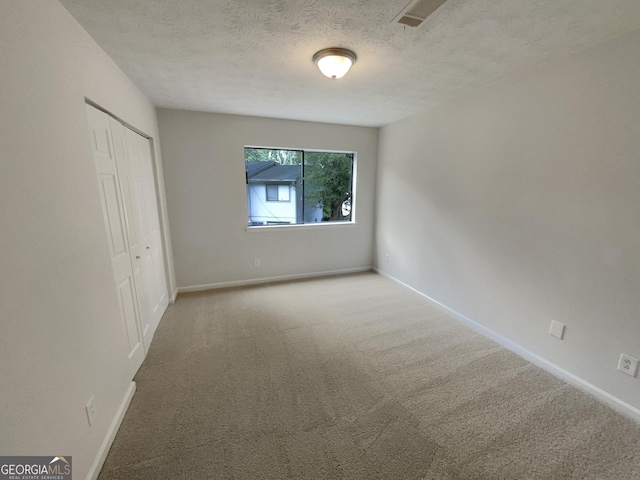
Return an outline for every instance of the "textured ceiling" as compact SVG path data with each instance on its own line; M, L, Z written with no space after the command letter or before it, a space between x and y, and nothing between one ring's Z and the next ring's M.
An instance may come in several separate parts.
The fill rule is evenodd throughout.
M400 0L60 0L65 7L150 99L160 107L370 126L380 126L417 113L558 56L585 48L640 27L640 0L449 0L417 29L390 23L409 1ZM322 76L310 59L317 50L337 45L355 50L359 59L347 76L335 81Z

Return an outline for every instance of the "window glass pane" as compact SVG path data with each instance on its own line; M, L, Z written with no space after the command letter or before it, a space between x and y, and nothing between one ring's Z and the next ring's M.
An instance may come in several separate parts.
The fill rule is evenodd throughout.
M353 153L315 152L245 147L246 182L248 213L248 224L252 226L278 224L295 224L324 222L351 221L352 213Z
M290 201L290 190L289 185L278 185L278 199L279 201L288 202Z
M278 199L278 186L276 185L266 185L266 197L267 201L277 201Z
M315 221L351 221L351 213L352 182L353 162L353 154L321 152L305 152L304 176L305 184L305 222L308 217L313 217ZM318 216L322 220L315 220Z
M248 222L249 226L280 224L293 224L302 223L303 210L302 199L302 166L303 152L294 150L254 148L245 148L245 160L248 214Z

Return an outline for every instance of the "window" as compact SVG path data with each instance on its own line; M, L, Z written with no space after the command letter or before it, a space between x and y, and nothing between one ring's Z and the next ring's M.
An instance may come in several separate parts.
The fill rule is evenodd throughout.
M276 149L245 147L245 161L248 215L248 226L316 223L331 222L351 222L353 217L353 188L354 154L350 153Z
M290 202L290 185L268 184L266 186L266 200L276 202Z

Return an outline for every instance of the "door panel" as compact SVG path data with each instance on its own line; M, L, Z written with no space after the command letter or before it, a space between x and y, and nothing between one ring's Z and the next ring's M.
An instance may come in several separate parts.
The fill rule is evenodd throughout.
M128 236L127 212L122 200L116 162L116 151L111 133L110 116L88 105L86 105L91 136L94 158L106 232L109 240L109 250L116 289L123 331L128 349L129 366L131 378L135 375L145 357L145 352L142 341L142 334L133 268Z
M133 285L130 280L130 278L127 278L118 286L119 304L121 310L122 318L125 319L125 326L127 333L127 338L130 352L129 357L131 357L141 346L135 320L136 319L135 304L135 294Z
M146 336L152 335L168 305L168 293L166 284L165 267L156 193L150 144L148 139L125 127L126 142L129 149L132 169L132 174L135 178L136 192L138 196L137 209L142 248L142 275L145 287L145 296L149 327Z
M104 202L105 212L109 226L107 230L112 259L120 255L128 255L126 247L126 240L124 230L124 226L122 222L116 182L118 182L114 174L102 174L99 175L101 186L101 192Z
M139 214L140 208L141 195L136 186L135 167L135 161L126 136L125 128L121 123L110 117L111 130L114 140L116 161L120 187L125 204L128 238L131 251L131 261L139 311L140 323L145 350L149 349L151 339L149 322L148 297L149 286L144 274L145 265L144 264L145 248L142 242L144 238Z

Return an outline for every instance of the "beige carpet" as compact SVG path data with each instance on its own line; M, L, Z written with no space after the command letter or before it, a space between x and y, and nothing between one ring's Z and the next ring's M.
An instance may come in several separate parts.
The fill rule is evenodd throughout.
M135 379L138 389L100 475L100 479L388 479L452 480L473 479L640 479L640 426L451 319L412 292L373 273L248 288L181 295L163 317L146 360Z

